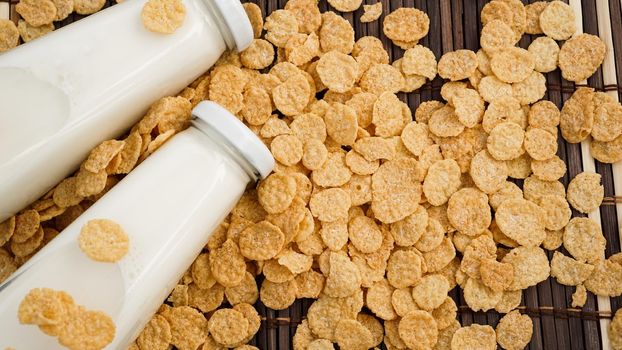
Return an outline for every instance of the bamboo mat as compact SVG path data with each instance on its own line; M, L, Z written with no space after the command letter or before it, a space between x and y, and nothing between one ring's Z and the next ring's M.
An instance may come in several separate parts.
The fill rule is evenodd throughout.
M528 349L610 349L607 334L607 328L613 311L622 307L622 297L612 298L596 297L589 292L586 305L581 309L570 308L570 301L574 288L561 285L551 278L524 291L520 309L532 317L534 324L534 334ZM430 32L421 42L434 52L437 58L445 52L464 48L476 51L479 47L479 33L481 29L479 14L486 0L383 0L383 14L378 21L365 24L358 22L363 9L342 15L353 24L357 38L370 34L380 38L388 51L392 61L401 57L404 51L392 45L382 32L382 21L385 15L400 7L415 7L427 12L430 18ZM605 91L619 101L622 90L617 82L622 82L622 0L566 0L574 8L579 31L599 35L607 45L608 51L603 66L587 81L576 85L562 79L559 70L546 75L548 91L546 97L560 107L570 97L576 86L585 84L598 90ZM293 336L297 325L303 318L312 300L299 300L287 310L279 311L269 310L259 302L256 306L263 319L262 327L251 343L262 349L291 349ZM565 185L577 174L585 170L595 171L601 174L606 198L622 194L622 164L603 164L595 161L590 154L588 141L581 144L568 144L559 136L558 156L567 163L568 172L561 180ZM607 239L606 257L620 251L621 236L618 226L622 218L622 204L604 205L588 216L599 222ZM473 323L496 325L501 316L495 312L472 312L466 305L460 291L456 289L450 293L458 305L458 318L463 326ZM420 102L435 99L440 100L441 79L437 77L433 82L427 84L415 93L399 96L414 110ZM13 6L18 0L0 0L0 18L9 18L17 22L18 16ZM251 0L260 6L265 14L284 6L286 0ZM74 14L59 24L65 25L84 17ZM526 48L532 40L527 34L521 39L520 46ZM325 0L320 0L321 11L332 10ZM364 3L373 3L378 0L364 0ZM573 216L582 215L573 210ZM108 6L115 2L108 0ZM550 260L553 252L548 252Z

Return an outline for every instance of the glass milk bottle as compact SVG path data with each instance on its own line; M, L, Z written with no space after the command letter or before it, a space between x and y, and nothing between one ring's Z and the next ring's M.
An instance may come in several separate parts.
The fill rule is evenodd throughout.
M175 94L211 67L227 48L241 51L249 45L253 37L252 27L239 0L183 0L186 10L185 22L171 34L161 34L148 31L141 21L141 11L146 0L131 0L118 4L0 55L0 199L0 223L35 200L75 170L91 149L104 140L116 137L137 121L152 103L163 96Z
M111 317L115 324L116 334L113 341L105 349L123 350L138 334L167 296L207 242L210 234L220 223L234 206L248 185L268 175L274 166L274 161L268 149L252 132L226 110L213 102L202 102L192 111L195 117L191 127L175 136L149 157L18 270L0 287L0 349L11 347L18 349L63 349L55 338L42 333L37 326L20 324L17 315L18 306L26 294L33 288L48 288L68 292L76 303L90 310L99 310ZM120 225L129 237L129 252L117 263L95 262L79 249L78 238L81 228L91 219L109 219Z

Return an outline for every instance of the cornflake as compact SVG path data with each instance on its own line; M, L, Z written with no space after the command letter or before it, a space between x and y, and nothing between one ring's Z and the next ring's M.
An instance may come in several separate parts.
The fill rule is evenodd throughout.
M564 246L573 257L579 261L594 263L602 259L602 255L605 247L606 241L602 234L600 226L596 222L589 218L579 218L577 217L570 220L564 231L563 238Z
M162 349L168 347L171 341L172 337L170 326L167 320L162 316L156 314L148 323L136 340L136 343L140 349Z
M582 172L574 177L568 185L567 196L568 201L574 208L583 213L589 213L597 209L603 201L604 195L604 188L601 184L601 175L596 173L588 172Z
M516 309L506 314L499 322L496 328L496 335L497 341L504 349L511 350L520 350L525 348L529 343L533 333L533 323L529 316L520 314Z
M491 156L498 160L509 160L517 158L524 153L523 144L525 137L525 132L518 124L511 122L503 122L496 125L491 131L487 139L487 149Z
M354 11L360 7L362 2L362 0L330 0L328 3L338 11L343 12L350 12Z
M178 0L149 0L144 6L141 12L141 16L144 26L149 30L156 33L167 34L171 34L177 30L183 24L186 14L186 9L182 1ZM76 11L80 14L80 7L76 3Z
M129 238L121 226L113 221L106 219L94 219L87 222L82 228L78 239L80 248L88 257L96 261L105 262L116 262L123 258L127 253L129 249Z
M447 216L451 225L464 234L470 236L476 236L482 233L491 224L491 219L490 208L488 204L488 197L483 193L477 189L473 188L464 188L454 193L449 199L447 209Z
M571 6L561 1L553 1L546 6L540 15L539 20L540 28L542 29L543 33L555 40L567 40L576 32L575 19L575 15Z
M335 330L335 339L340 348L356 350L358 349L363 350L369 349L372 345L373 342L372 335L369 329L367 328L357 320L346 320L348 319L339 321Z
M499 50L493 55L490 62L490 65L493 72L500 80L509 83L514 83L522 81L528 77L534 69L535 61L532 55L526 50L516 47L512 47Z
M114 323L110 317L102 312L98 311L90 311L81 306L74 306L64 320L65 322L58 336L58 340L60 344L73 350L84 349L102 349L114 339L115 333L115 327Z
M560 49L557 43L551 38L545 36L534 39L528 48L529 54L530 52L535 61L534 69L539 72L544 73L550 72L556 69L558 64L558 57Z
M92 14L101 10L106 3L106 0L74 0L74 8L77 14L86 15Z
M15 7L16 12L29 24L35 27L46 25L54 21L56 17L57 11L56 7L51 0L21 0Z
M458 50L444 54L440 59L438 63L438 73L442 78L455 81L466 79L470 77L475 71L478 63L476 54L472 51L468 50Z
M428 15L424 12L414 8L399 8L386 16L383 23L383 32L388 38L394 41L415 42L427 35L430 21Z
M589 34L580 34L564 42L559 53L559 66L563 77L568 81L578 82L586 79L595 73L596 69L601 65L604 60L606 49L604 42L597 36Z
M208 322L208 329L210 334L217 342L226 346L233 346L243 340L247 336L248 332L249 323L242 313L233 309L219 309L213 313Z
M436 322L429 312L418 310L409 314L400 320L398 327L399 336L409 348L426 347L431 347L435 345L437 341L438 333Z
M422 192L421 179L417 161L411 158L402 158L396 160L385 162L379 168L372 176L372 209L376 218L382 222L387 223L392 223L400 220L413 213L417 207Z
M594 266L587 263L580 262L572 258L563 255L563 254L556 251L551 262L551 276L556 278L557 282L564 285L573 286L577 286L583 283L591 274L594 269Z
M360 17L360 21L363 23L367 23L372 22L376 20L381 16L382 12L382 2L377 2L377 3L370 5L363 5L364 12L362 16Z
M6 51L16 47L19 43L20 31L19 33L18 29L12 21L7 19L0 19L0 52Z
M488 325L480 325L474 324L469 326L460 328L456 330L451 341L451 350L492 350L496 349L496 335L494 329Z

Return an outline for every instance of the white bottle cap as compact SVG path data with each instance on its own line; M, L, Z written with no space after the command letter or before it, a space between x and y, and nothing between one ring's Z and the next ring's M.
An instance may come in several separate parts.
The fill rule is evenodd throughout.
M261 179L265 178L270 174L274 167L275 161L270 152L263 142L248 128L238 119L227 110L215 102L209 101L202 101L192 111L193 116L199 119L214 131L215 131L249 163L254 169Z
M206 3L214 4L214 6L220 14L225 26L228 27L231 43L226 43L230 46L234 45L236 47L230 47L230 48L240 52L246 49L254 39L254 33L249 19L242 5L239 0L205 0Z

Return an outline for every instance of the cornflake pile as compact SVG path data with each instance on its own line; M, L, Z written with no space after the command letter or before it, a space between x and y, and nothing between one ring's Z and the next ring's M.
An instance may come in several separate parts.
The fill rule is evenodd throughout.
M530 318L517 312L523 290L553 276L559 283L577 287L571 302L576 308L584 305L588 291L601 296L622 295L622 253L604 259L605 239L597 222L585 217L571 218L570 206L585 214L600 207L604 193L599 174L584 172L573 179L566 190L559 180L566 172L566 164L556 156L558 125L568 142L579 142L591 136L594 157L609 163L622 159L620 105L605 94L580 87L560 110L552 102L541 100L546 92L544 73L560 69L565 79L580 82L594 73L605 57L605 45L597 36L576 33L573 9L561 1L538 2L525 6L518 0L494 0L482 9L481 51L459 50L438 57L417 42L428 34L429 17L415 8L398 8L383 19L384 34L405 51L402 58L391 63L379 39L367 36L355 41L352 25L334 12L320 13L315 0L293 0L264 19L258 5L245 4L256 38L244 53L226 53L214 67L178 95L157 101L123 141L106 141L88 157L100 160L94 169L83 168L27 210L1 224L0 236L8 249L0 254L3 278L38 249L18 250L40 227L60 230L173 134L186 128L192 107L205 98L218 102L246 123L266 143L277 161L275 172L243 196L131 348L141 349L254 349L246 344L260 328L260 317L252 306L259 298L269 309L284 310L300 298L316 298L292 340L297 349L368 349L383 343L390 349L496 349L522 349L529 343L534 329ZM495 329L488 325L461 326L456 318L457 307L447 292L460 285L466 302L475 311L495 310L505 314ZM422 102L413 114L395 93L415 91L438 74L447 81L440 90L444 101ZM616 349L622 348L620 312L610 326L610 339ZM361 0L330 0L332 7L346 12L360 8ZM88 192L80 182L82 172L105 173ZM540 34L526 50L515 46L523 34ZM379 18L381 5L365 6L365 22ZM550 263L545 252L563 246L570 256L555 252ZM522 190L508 179L525 179Z

